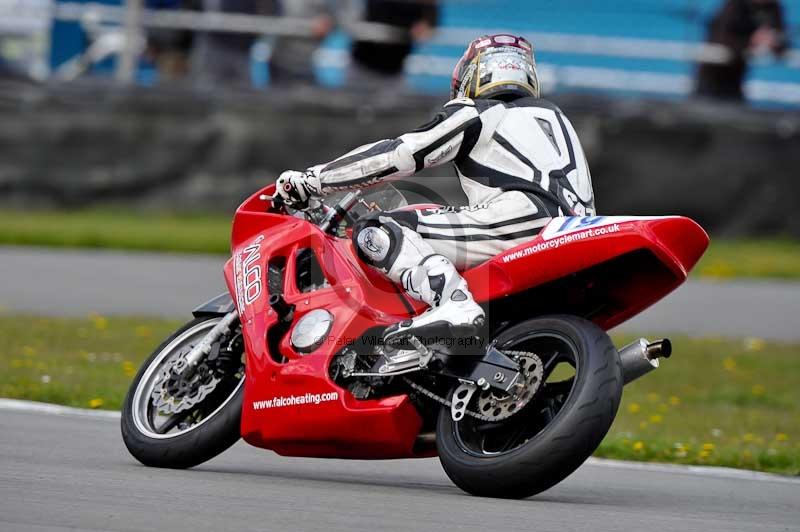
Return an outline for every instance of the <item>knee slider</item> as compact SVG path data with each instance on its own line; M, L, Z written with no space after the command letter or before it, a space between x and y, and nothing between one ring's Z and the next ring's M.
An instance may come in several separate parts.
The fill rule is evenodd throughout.
M378 219L380 215L369 215L357 221L353 231L353 242L360 259L369 264L387 272L395 260L402 244L403 236L401 228L395 222L383 223Z

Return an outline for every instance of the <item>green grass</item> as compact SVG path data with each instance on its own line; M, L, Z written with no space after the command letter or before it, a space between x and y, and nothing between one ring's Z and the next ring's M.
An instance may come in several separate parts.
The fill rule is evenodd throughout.
M95 248L152 251L187 252L226 254L230 252L230 231L232 216L189 214L150 213L126 211L18 211L0 210L0 244L41 246L71 248Z
M0 244L79 248L90 248L228 254L231 217L222 215L147 213L127 211L84 210L74 211L6 211L0 211ZM800 279L800 241L787 239L769 239L765 240L714 240L706 254L694 271L695 276L722 279L737 277Z
M756 338L738 340L677 338L673 338L674 355L663 362L659 369L626 387L618 418L596 454L601 457L702 465L716 465L800 475L800 345L770 343ZM630 338L615 337L619 346Z
M695 270L697 276L722 279L738 277L792 279L800 279L800 241L788 239L736 240L718 240L714 239Z
M596 455L612 458L737 467L796 475L800 474L800 345L775 344L752 338L740 341L691 338L673 338L675 354L657 371L626 387L618 418ZM0 315L0 396L50 402L80 407L119 409L130 381L142 361L180 323L171 321L93 316L82 319L61 319ZM631 339L616 337L618 346Z
M62 319L0 315L0 336L3 340L0 350L0 397L26 399L74 406L119 410L128 387L140 364L164 338L179 326L179 322L147 319L109 318L94 315L83 319Z

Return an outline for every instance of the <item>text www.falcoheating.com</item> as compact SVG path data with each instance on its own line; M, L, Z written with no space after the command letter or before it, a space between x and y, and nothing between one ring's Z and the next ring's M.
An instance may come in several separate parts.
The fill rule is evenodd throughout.
M337 401L339 396L338 392L332 392L328 393L318 394L308 393L296 396L276 397L271 399L258 401L253 401L253 408L256 410L302 405L317 405L323 402Z

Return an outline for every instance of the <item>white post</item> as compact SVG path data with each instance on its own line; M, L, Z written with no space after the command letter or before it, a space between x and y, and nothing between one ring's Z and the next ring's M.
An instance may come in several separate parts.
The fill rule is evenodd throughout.
M124 46L118 57L116 72L116 78L118 82L129 84L134 81L138 64L139 54L139 46L142 33L142 20L143 0L125 0L124 35Z

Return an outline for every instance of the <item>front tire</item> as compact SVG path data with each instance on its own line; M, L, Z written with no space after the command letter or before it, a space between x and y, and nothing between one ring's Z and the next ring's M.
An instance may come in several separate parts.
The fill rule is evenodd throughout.
M536 353L542 360L545 368L542 383L529 404L502 422L490 423L466 416L457 422L453 421L449 408L442 408L437 421L437 447L443 468L452 481L466 492L480 496L507 498L523 498L545 491L570 475L592 454L609 430L618 409L623 388L622 369L617 350L606 333L589 321L574 316L555 316L535 319L519 324L501 333L495 340L495 346L501 351L526 350ZM548 380L564 359L574 372L572 378L561 381Z
M244 370L219 383L211 393L196 405L173 415L183 417L181 424L171 422L169 417L154 411L151 396L155 374L167 365L175 356L188 350L222 319L218 317L205 317L190 321L162 343L144 363L131 384L123 406L121 418L121 431L124 442L130 453L143 464L148 466L181 469L196 466L224 452L240 438L240 425L243 394ZM153 420L165 418L162 424ZM164 430L166 425L170 425L169 430Z

